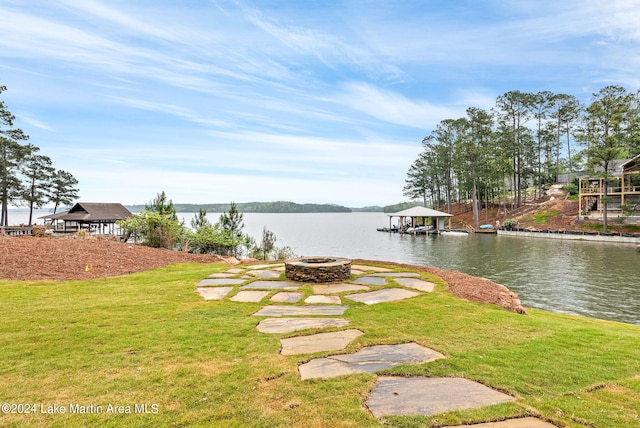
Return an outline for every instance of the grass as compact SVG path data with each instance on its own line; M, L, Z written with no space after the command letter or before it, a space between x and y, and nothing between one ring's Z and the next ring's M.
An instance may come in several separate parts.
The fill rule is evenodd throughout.
M608 232L617 233L640 233L640 225L633 225L629 224L621 225L615 223L615 218L610 218L608 225ZM597 224L589 224L585 226L585 228L596 231L601 232L603 231L603 223Z
M213 272L227 269L227 265L177 265L122 277L85 281L0 281L0 397L4 403L37 404L37 413L0 415L0 425L22 427L79 426L324 427L378 427L381 423L369 414L363 404L375 382L374 374L358 374L326 380L299 380L297 365L327 353L297 356L280 356L279 338L296 335L261 334L254 328L261 318L249 316L264 304L204 301L193 291L194 283ZM463 376L516 396L517 402L426 417L395 417L384 419L383 425L401 427L435 426L500 420L533 414L560 426L585 427L640 427L640 327L535 310L528 316L516 315L494 306L468 302L450 295L441 279L422 274L437 283L435 292L402 301L369 306L350 301L346 317L352 321L349 327L364 331L344 352L375 344L416 342L445 354L448 358L424 364L398 366L383 373L407 376ZM103 413L43 414L53 404L69 409L69 405L102 406ZM118 410L129 413L107 412L108 404L124 406ZM134 405L148 404L147 413L138 413ZM310 295L309 285L300 290Z
M534 214L534 218L536 223L545 223L549 222L550 219L560 214L560 211L556 210L548 210L550 211L545 211Z

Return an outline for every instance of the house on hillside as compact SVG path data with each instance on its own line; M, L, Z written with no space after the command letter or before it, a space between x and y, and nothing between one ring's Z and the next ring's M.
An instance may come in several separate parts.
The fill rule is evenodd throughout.
M60 213L53 214L41 217L52 224L54 232L59 232L63 233L76 232L80 230L86 230L92 233L113 235L117 232L116 227L116 221L125 219L133 215L131 212L119 203L93 203L77 202L70 210Z
M608 206L608 212L614 216L622 214L622 206L637 205L636 216L640 209L640 154L631 159L613 161L610 166L610 176L607 180L609 201ZM589 177L580 179L579 188L580 215L591 217L602 217L603 210L602 197L604 193L604 182L605 178L601 177L597 178Z

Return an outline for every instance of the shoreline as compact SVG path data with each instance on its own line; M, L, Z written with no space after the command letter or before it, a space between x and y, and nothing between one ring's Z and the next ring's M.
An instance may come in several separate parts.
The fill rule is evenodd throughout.
M498 235L519 237L540 238L584 241L613 243L640 244L640 235L630 236L611 234L604 235L598 232L561 231L555 230L545 230L541 231L529 230L507 230L499 229L497 232Z

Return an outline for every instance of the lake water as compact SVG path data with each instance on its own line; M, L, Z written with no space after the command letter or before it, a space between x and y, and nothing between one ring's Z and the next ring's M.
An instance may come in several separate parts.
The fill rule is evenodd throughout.
M244 231L259 241L264 226L275 233L278 246L289 245L297 255L319 255L389 261L449 269L487 278L504 285L519 295L525 307L541 309L630 323L640 325L640 254L633 244L621 244L488 235L462 235L418 236L391 234L375 231L379 227L389 226L388 216L380 213L264 214L246 213L244 217ZM179 217L189 226L193 214L178 213ZM9 215L11 223L19 222L17 212ZM215 223L221 214L215 213L208 216Z

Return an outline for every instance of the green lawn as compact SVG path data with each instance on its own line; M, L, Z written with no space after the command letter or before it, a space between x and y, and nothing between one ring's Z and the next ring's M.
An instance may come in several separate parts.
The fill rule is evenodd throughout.
M122 277L85 281L0 281L0 403L29 404L29 414L0 414L0 426L122 426L353 427L380 426L363 405L376 380L374 374L357 374L326 380L300 381L296 365L329 353L298 356L281 356L279 338L291 336L259 333L254 327L262 318L249 316L265 304L205 301L193 291L196 282L211 273L227 269L227 265L186 264ZM468 302L449 295L443 282L427 274L422 275L438 283L435 292L398 302L368 306L350 301L345 317L365 333L349 346L347 353L366 345L414 342L441 352L449 358L424 364L399 366L384 373L400 375L452 376L466 377L515 396L518 401L471 411L453 412L432 417L395 417L382 421L389 426L411 427L483 422L533 414L563 427L640 427L640 327L533 310L525 317L491 306ZM42 414L56 407L66 409L65 414ZM144 403L148 413L139 413ZM310 295L309 285L301 290Z

